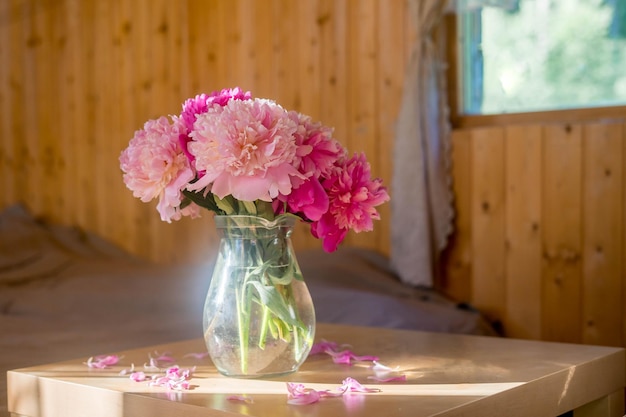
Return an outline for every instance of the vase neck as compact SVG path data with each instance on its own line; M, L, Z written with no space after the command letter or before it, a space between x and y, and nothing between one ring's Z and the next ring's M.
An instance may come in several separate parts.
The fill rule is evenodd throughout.
M269 220L258 216L238 215L216 215L214 218L216 229L221 232L222 237L235 238L261 238L281 236L288 238L291 234L295 223L295 217L282 215L277 217L273 220Z

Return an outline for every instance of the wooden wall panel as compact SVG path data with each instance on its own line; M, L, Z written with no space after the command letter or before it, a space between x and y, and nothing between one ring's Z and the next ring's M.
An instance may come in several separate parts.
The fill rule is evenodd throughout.
M573 123L559 122L457 130L453 132L453 170L456 215L456 231L444 262L444 275L439 283L442 289L457 300L470 302L503 324L504 335L513 337L620 346L626 346L626 267L624 263L626 256L626 174L623 167L626 156L626 121L617 119ZM502 185L504 189L501 201L499 189Z
M452 132L451 142L452 146L451 153L454 201L455 219L455 231L450 238L450 243L442 258L443 269L436 284L453 299L461 301L470 301L471 297L472 275L473 260L471 243L472 229L471 203L472 187L471 173L472 169L472 160L471 156L472 140L471 130L457 130Z
M626 346L626 170L622 165L622 231L621 229L622 237L622 311L622 346ZM626 127L624 123L622 123L622 161L626 162Z
M78 38L72 35L75 31L79 21L78 14L75 8L75 3L65 3L57 15L56 28L58 32L58 78L52 81L58 84L58 96L57 101L58 117L56 121L58 131L63 133L57 136L58 149L59 151L57 155L60 175L60 182L59 187L55 189L59 203L58 219L62 222L67 224L75 217L76 207L72 202L70 197L76 189L77 168L76 163L76 154L64 151L68 149L77 149L75 137L76 113L78 111L75 93L76 77L76 55Z
M363 95L362 91L371 89L375 92L375 87L377 83L377 18L377 0L362 0L349 3L348 38L348 63L350 71L347 108L348 112L348 128L346 144L350 155L361 150L371 157L370 162L377 166L380 155L376 144L377 120L377 101L376 94ZM350 233L345 241L349 243L357 239L355 234ZM377 236L380 231L376 227L372 233ZM370 242L367 246L373 247Z
M393 140L393 121L399 105L409 29L406 24L406 2L327 0L290 1L286 0L185 0L178 3L164 0L112 0L104 2L85 0L8 0L0 4L0 133L0 188L0 208L20 201L37 216L90 230L145 258L168 262L202 258L216 243L209 215L199 221L160 222L154 203L146 204L136 200L122 182L118 156L146 120L179 112L184 100L200 93L238 85L259 97L273 98L285 107L306 113L335 128L336 137L353 152L365 151L372 165L372 172L390 184L390 151ZM348 244L370 247L386 253L389 246L388 207L383 208L383 218L375 232L349 236ZM303 225L295 237L299 247L320 246Z
M622 238L621 234L624 209L622 203L625 186L623 182L623 125L599 123L585 126L583 140L583 198L584 202L582 264L583 271L582 314L583 325L582 342L590 344L620 345L622 337L619 330L623 327L624 316L622 315L623 279Z
M96 127L104 126L113 120L116 109L108 104L115 101L115 90L118 84L118 74L114 66L117 49L114 43L114 27L115 11L111 2L94 2L91 8L95 21L90 60L93 64L92 76L89 80L93 103L93 124L89 129L90 134L88 139L91 152L88 160L91 164L93 172L98 174L93 176L93 182L89 183L90 194L86 194L96 207L106 207L110 204L107 198L107 194L95 192L95 190L105 190L108 184L119 182L119 172L109 169L108 161L114 161L120 151L116 149L116 143L107 139L112 135L119 135L124 134L113 127L109 132ZM116 215L106 216L100 211L94 208L93 215L97 217L91 220L90 227L99 230L113 230L115 226L115 219L124 215L115 207L110 208ZM98 90L97 83L107 78L111 80L109 87Z
M505 255L506 269L505 285L506 289L506 313L504 319L504 327L507 332L522 337L536 339L541 338L541 320L542 308L537 296L541 294L541 269L542 265L541 250L541 190L542 168L541 162L542 140L542 126L511 126L506 129L505 144L505 207L506 251Z
M22 160L20 164L21 179L18 183L22 189L22 194L28 197L32 205L37 210L44 210L42 195L39 185L43 177L42 164L39 160L38 130L41 126L41 120L38 113L39 107L33 99L27 100L30 109L23 121L22 152ZM23 56L23 63L21 70L25 98L32 98L40 96L42 88L37 77L37 68L43 64L39 50L50 47L50 40L44 40L36 21L36 17L42 15L35 0L23 2L21 18L23 19L22 34L26 47Z
M31 23L30 34L33 43L42 43L41 47L32 48L31 64L35 83L38 87L37 95L38 99L33 102L35 117L38 122L37 131L33 131L29 137L34 142L38 142L38 151L35 156L41 178L46 178L51 186L42 188L33 183L33 190L36 194L40 205L49 209L55 216L60 213L56 189L60 189L60 177L56 162L57 157L60 153L59 144L53 138L52 132L56 130L55 124L59 117L58 107L48 105L55 101L58 94L58 83L49 81L58 79L58 67L49 67L44 63L51 62L57 51L59 39L55 32L56 15L58 14L58 8L51 7L48 13L35 13ZM35 1L31 7L36 7Z
M544 259L543 282L543 338L556 341L580 342L581 304L581 234L582 212L581 188L582 148L582 126L566 124L544 127L543 182L543 253Z
M12 134L11 129L13 128L11 107L10 103L11 91L14 87L12 83L11 71L15 57L11 53L11 43L6 40L11 40L12 28L15 24L15 20L12 14L12 6L11 2L4 2L0 8L0 15L4 17L4 23L5 27L4 31L5 42L0 42L0 79L0 137L7 138L11 138ZM4 139L3 146L0 146L0 190L6 190L0 194L0 206L3 206L11 202L11 197L16 194L14 187L14 175L13 177L15 154L14 145L12 140Z
M377 41L377 57L375 61L377 66L376 89L379 104L376 111L377 123L376 137L382 137L386 132L395 133L396 118L399 111L400 103L399 97L403 94L404 75L406 71L405 57L395 49L388 46L404 37L407 25L403 24L407 12L392 2L379 2L376 13L378 30L379 35ZM393 148L389 142L376 141L376 147L377 160L374 166L379 170L374 174L384 178L392 179L392 154ZM376 226L381 240L390 242L390 222L384 222ZM391 218L390 204L386 204L381 207L380 212L382 218Z
M471 209L472 232L471 240L473 263L472 300L478 308L491 318L495 320L504 317L506 298L504 277L505 272L504 253L505 247L504 164L504 129L497 128L488 128L476 129L472 131L471 166Z

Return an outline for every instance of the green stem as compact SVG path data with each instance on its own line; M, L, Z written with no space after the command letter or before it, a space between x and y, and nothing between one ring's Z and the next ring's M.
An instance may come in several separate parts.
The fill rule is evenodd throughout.
M242 294L239 294L239 289L236 289L236 296L238 319L239 342L240 346L240 357L242 374L247 374L248 370L248 347L249 325L249 313L245 309L245 287Z
M265 350L268 329L269 323L270 309L266 305L262 305L263 313L262 321L261 326L261 334L260 332L258 347Z
M300 326L294 325L293 328L293 339L294 353L297 361L299 361L301 356L300 343L299 338L300 338L299 334Z

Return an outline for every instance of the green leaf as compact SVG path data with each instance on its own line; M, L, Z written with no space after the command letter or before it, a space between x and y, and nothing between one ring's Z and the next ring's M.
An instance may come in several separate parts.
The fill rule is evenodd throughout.
M293 278L291 274L287 273L278 275L275 275L268 271L267 275L268 275L273 285L286 285L290 284Z
M302 323L297 318L292 316L290 309L285 300L274 286L266 286L257 281L249 281L248 284L253 285L257 291L261 304L265 305L272 313L284 323L295 326L302 326Z
M275 285L279 284L282 285L289 285L292 281L294 279L301 281L303 280L302 274L299 270L295 263L290 263L287 267L281 266L268 267L266 272L271 281Z
M205 197L202 192L195 192L187 190L183 190L182 192L184 196L199 206L215 212L215 213L220 214L223 212L218 208L213 199L213 194L209 192Z
M218 198L220 197L214 196L214 199L217 206L218 207L225 213L223 214L229 215L234 214L235 210L233 206L229 200L230 200L228 196L223 199Z
M256 215L257 213L257 208L254 202L248 201L238 201L239 205L240 214L245 214Z
M291 331L290 333L291 328L282 320L277 317L274 317L268 322L271 323L270 330L274 338L278 337L279 338L289 343L291 339Z
M257 200L256 204L257 216L265 218L269 220L274 220L275 216L274 215L274 211L271 203L265 201Z

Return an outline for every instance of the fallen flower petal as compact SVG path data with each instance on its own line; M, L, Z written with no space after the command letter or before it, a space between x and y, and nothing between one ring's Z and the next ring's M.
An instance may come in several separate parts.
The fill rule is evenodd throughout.
M149 385L152 386L159 386L174 390L187 390L191 388L191 386L188 380L191 378L192 374L195 370L195 367L190 369L183 369L177 366L172 366L165 371L165 375L154 375Z
M136 382L141 382L147 380L149 381L149 386L157 386L166 388L172 390L186 390L191 389L191 383L188 381L191 377L196 368L194 367L190 369L183 369L176 365L174 365L166 369L164 373L152 375L150 378L143 372L135 372L131 373L130 378ZM145 367L149 367L148 365L144 365Z
M120 357L116 355L99 355L94 357L90 357L86 363L85 363L88 367L93 368L100 369L104 369L116 364L119 362Z
M351 365L353 360L356 361L374 361L378 360L378 357L369 355L357 355L349 350L344 350L339 352L335 352L327 351L326 353L330 355L333 359L333 362L339 364L344 364Z
M242 395L231 395L227 397L227 400L232 401L239 401L251 404L252 403L254 402L252 398Z
M321 397L320 393L313 389L305 388L303 384L295 383L287 383L288 395L288 399L287 403L294 405L305 405L314 403L319 401Z
M131 363L131 367L129 368L124 369L120 371L119 375L123 376L124 375L134 372L134 364Z
M332 391L326 390L322 391L318 391L321 397L325 398L326 397L339 397L345 394L345 390L342 390L342 387L339 387L337 391Z
M146 374L143 372L139 371L137 372L132 372L129 377L130 377L130 379L136 382L141 382L146 380L147 378Z
M326 390L318 391L310 388L306 388L302 383L287 383L288 397L288 404L299 405L305 405L317 402L322 398L331 397L339 397L350 392L356 392L365 393L380 392L380 389L374 388L367 388L351 377L349 377L344 380L342 385L335 391Z
M186 380L181 380L183 381L177 381L173 382L172 387L172 389L179 390L188 390L192 387L191 386L190 382Z
M192 374L195 370L196 368L194 367L190 369L184 369L177 366L172 366L166 370L166 376L170 378L181 378L186 379L190 378Z
M209 355L208 352L199 352L197 353L189 353L183 356L184 358L191 357L195 358L196 359L202 359L208 356Z
M149 364L144 363L144 369L152 371L160 371L161 369L161 368L158 363L155 359L151 358Z
M348 377L343 381L342 388L347 392L359 392L363 393L380 392L380 389L374 388L369 388L364 386L352 377Z
M309 353L309 355L314 355L322 353L326 353L329 351L331 352L336 351L339 347L338 343L324 340L314 344L313 345Z
M306 405L314 403L319 401L321 397L317 391L313 390L313 391L308 392L297 397L289 398L287 403L293 405Z

